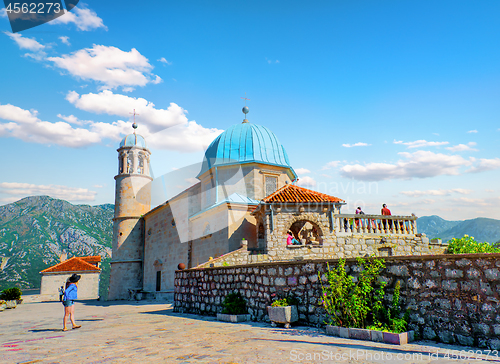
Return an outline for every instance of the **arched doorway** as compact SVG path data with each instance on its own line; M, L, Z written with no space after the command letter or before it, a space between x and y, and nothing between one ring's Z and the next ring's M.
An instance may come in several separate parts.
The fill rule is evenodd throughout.
M302 244L321 245L323 244L323 234L321 228L315 223L311 221L307 220L298 220L291 225L289 229L292 233L295 238Z

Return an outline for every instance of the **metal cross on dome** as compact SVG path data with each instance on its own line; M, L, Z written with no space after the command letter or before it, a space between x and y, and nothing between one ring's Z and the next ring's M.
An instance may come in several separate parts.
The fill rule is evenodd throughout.
M128 113L134 116L134 121L132 125L132 126L134 130L134 134L138 126L135 120L135 116L138 115L140 115L136 113L135 109L133 109L133 113Z
M245 100L245 105L246 107L246 103L247 99L249 101L251 100L246 97L246 91L245 93L245 97L240 97Z

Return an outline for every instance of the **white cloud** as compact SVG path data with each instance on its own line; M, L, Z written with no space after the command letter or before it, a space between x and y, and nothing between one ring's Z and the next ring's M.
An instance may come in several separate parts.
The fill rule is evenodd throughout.
M476 173L500 168L500 158L489 159L485 159L481 158L478 163L467 171L469 173Z
M278 60L274 60L268 59L266 56L266 60L268 64L278 64L281 62Z
M477 144L474 142L469 142L467 145L463 144L459 144L455 146L451 147L446 147L446 149L452 151L452 152L467 151L478 151L477 149L473 148L471 148Z
M453 193L464 194L469 194L473 192L472 190L458 188L454 189L450 189L446 190L441 189L437 190L431 190L421 191L417 190L413 191L401 191L400 193L407 196L414 197L419 197L427 195L438 196L447 196Z
M419 140L411 142L407 142L399 141L394 140L393 143L395 144L399 144L406 145L408 149L424 147L427 147L440 146L449 144L449 142L429 142L425 140Z
M61 42L67 45L70 45L69 38L68 36L61 36L58 38L62 41Z
M310 173L310 170L309 170L305 168L299 168L295 169L295 171L298 175Z
M466 133L478 133L478 131L476 130L471 130Z
M105 90L97 94L92 93L80 95L74 91L68 92L66 99L79 109L98 114L102 113L129 118L131 112L134 108L138 114L137 121L139 125L138 132L146 138L148 144L156 148L174 150L187 152L206 149L216 136L220 134L222 130L211 128L205 128L194 121L188 121L185 110L172 102L167 109L159 109L152 103L142 98L135 98ZM111 124L103 123L92 123L92 130L98 132L102 137L117 140L131 131L130 123L120 120Z
M0 105L0 119L11 121L7 123L0 123L0 136L13 137L20 139L27 142L32 142L44 144L55 144L70 147L83 147L100 141L100 137L97 133L84 129L79 128L75 129L68 123L64 122L57 122L53 123L40 120L37 116L38 112L36 110L32 111L25 110L16 106L8 104L4 105Z
M60 114L59 114L56 116L67 122L71 124L80 125L88 124L92 124L93 122L89 120L79 120L76 116L72 115L67 116Z
M330 162L329 162L321 168L323 169L321 170L327 170L329 169L338 167L338 165L342 162L340 161L332 161Z
M315 187L316 185L316 181L312 178L308 176L304 176L299 178L297 184L302 187Z
M5 8L1 8L3 9L0 9L0 18L8 18L8 15Z
M126 52L112 46L94 45L93 48L82 49L69 55L64 55L60 57L52 57L46 58L56 66L69 72L71 75L84 80L92 80L103 83L105 88L115 88L121 86L144 86L150 83L156 83L161 82L161 78L151 73L153 67L149 62L147 58L142 55L134 48L130 51Z
M170 62L163 57L159 59L158 60L158 61L163 63L167 65L172 65L172 62Z
M107 29L107 27L103 24L103 20L99 17L97 15L93 10L87 8L79 7L75 7L70 11L48 23L52 25L61 24L68 24L72 23L76 25L77 29L81 31L86 31L101 28Z
M27 196L42 195L47 195L52 197L69 201L94 201L97 192L91 191L87 189L70 187L57 185L38 185L26 183L4 182L0 184L0 192L5 194L19 196L14 198L17 200Z
M362 142L357 142L359 143L351 144L342 144L342 146L348 148L353 147L366 146L370 146L371 144L364 143Z
M368 181L373 181L393 179L400 179L423 178L432 177L440 175L458 175L460 167L471 165L471 161L457 155L448 155L426 151L418 151L413 153L406 153L408 152L399 153L404 159L394 164L384 163L370 163L363 166L359 164L350 165L346 165L341 168L341 175L345 177Z
M45 45L43 45L37 41L33 38L26 38L21 35L22 34L16 33L12 33L5 31L4 30L4 34L8 35L10 38L14 40L21 50L22 49L27 49L31 51L39 51L45 48Z

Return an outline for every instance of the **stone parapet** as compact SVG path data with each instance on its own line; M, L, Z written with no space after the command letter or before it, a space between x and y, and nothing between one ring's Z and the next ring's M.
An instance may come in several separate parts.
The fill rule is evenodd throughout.
M401 297L402 309L411 308L409 328L416 331L419 338L449 343L500 350L500 254L468 254L464 255L432 255L385 257L386 268L380 276L387 284L386 292L390 295L397 281L401 282ZM269 321L266 308L272 301L274 295L292 293L299 297L299 319L303 325L322 326L326 318L325 310L320 306L321 295L321 283L326 281L325 273L328 265L335 265L338 260L312 260L305 262L277 262L177 271L175 277L175 311L211 315L221 312L223 298L231 292L238 291L246 298L252 321ZM346 259L346 266L350 274L356 275L358 271L356 259Z

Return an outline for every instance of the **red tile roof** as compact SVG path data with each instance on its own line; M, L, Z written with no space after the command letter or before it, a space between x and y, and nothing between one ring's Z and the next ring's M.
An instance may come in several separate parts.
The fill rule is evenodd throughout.
M333 203L345 202L342 199L332 196L290 184L286 184L286 185L279 189L275 192L264 198L262 201L267 203L282 202L302 203L307 202L335 202Z
M57 264L42 271L39 273L50 273L69 272L67 273L74 272L92 272L92 271L100 273L101 269L90 263L85 260L95 261L99 258L99 262L101 257L73 257L63 262L58 264Z
M92 263L96 263L101 262L101 256L88 256L86 257L78 257L81 259L85 261L85 262Z

